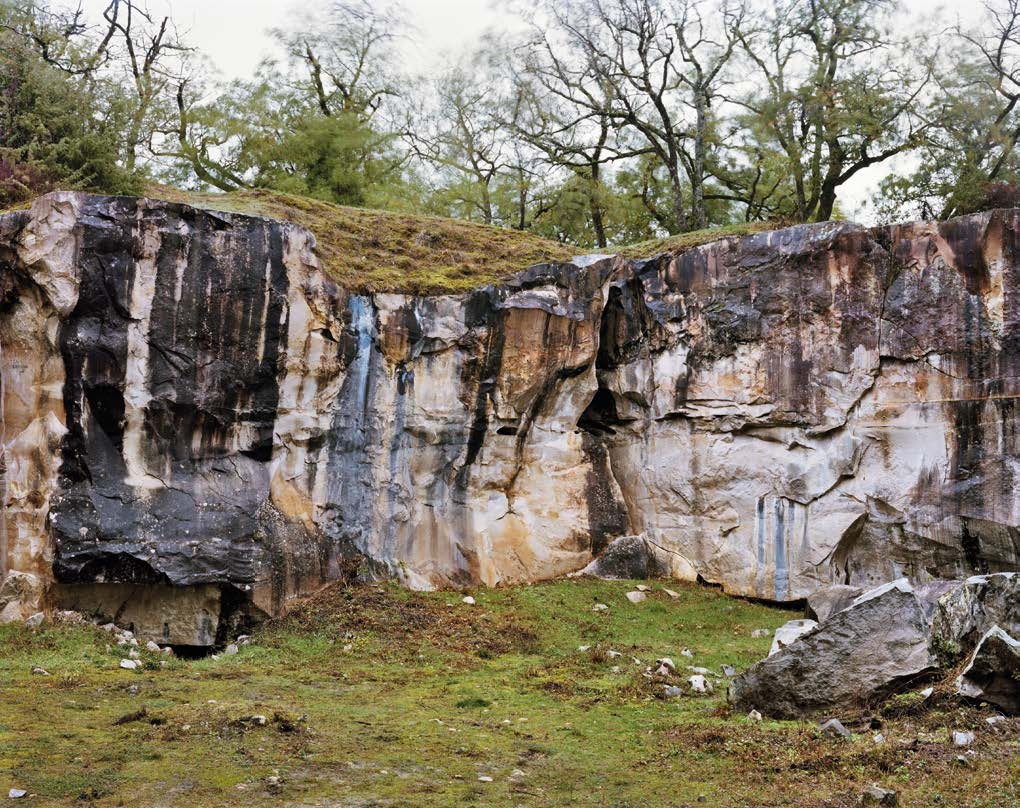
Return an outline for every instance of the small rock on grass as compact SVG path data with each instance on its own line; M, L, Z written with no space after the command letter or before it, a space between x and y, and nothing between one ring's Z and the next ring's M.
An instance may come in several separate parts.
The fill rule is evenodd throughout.
M469 605L475 605L476 601L472 596L466 596L462 599L462 603Z
M960 747L969 747L974 743L975 737L974 732L964 731L954 731L952 734L952 739L955 746Z
M754 629L751 633L752 638L757 638L766 637L771 635L771 631L768 629Z
M647 592L652 591L650 587L646 585L638 585L637 584L636 589L641 592Z
M43 676L50 676L49 672L43 668L38 666L34 666L31 671L32 675Z
M120 668L127 670L134 670L138 668L138 664L135 660L127 659L121 659L120 662Z
M604 612L609 610L609 606L605 604L601 603L596 603L592 608L592 612Z
M632 591L625 594L630 603L637 604L643 602L647 597L645 593L641 591Z
M484 775L482 775L477 778L479 782L490 783L494 781L492 777Z
M230 644L225 648L224 653L226 655L234 655L238 653L238 646L235 644Z
M693 658L693 653L687 648L685 648L680 651L680 655L689 658Z
M819 730L821 734L826 736L848 740L851 738L851 734L838 719L831 719L821 724Z
M890 806L894 806L898 804L897 792L879 787L878 785L872 784L864 789L862 796L862 802L865 804L874 804Z
M678 599L681 597L679 593L675 591L665 588L663 588L663 592L673 599Z
M758 710L752 709L748 714L748 719L753 722L757 723L761 723L763 719L762 714Z
M737 671L731 666L727 664L723 664L721 668L723 675L728 678L732 678L737 675Z
M678 698L683 695L683 691L681 687L670 685L665 685L663 691L665 698L670 699Z
M146 650L155 653L159 653L161 650L160 646L152 640L148 640L146 644Z
M32 628L37 628L42 626L45 621L45 613L39 612L31 616L24 621L25 627Z
M986 723L993 726L1006 720L1006 717L1002 715L996 715L985 718Z
M693 675L687 679L693 692L704 694L714 692L711 683L702 675Z
M26 797L28 793L26 790L15 788L10 788L8 795L9 799L20 799Z

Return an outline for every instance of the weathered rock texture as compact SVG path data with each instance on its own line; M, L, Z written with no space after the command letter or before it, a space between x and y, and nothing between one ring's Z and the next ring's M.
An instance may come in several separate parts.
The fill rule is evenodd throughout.
M1020 574L1001 573L954 581L933 581L914 587L905 577L869 590L816 624L812 620L793 621L778 629L770 655L733 680L728 695L739 710L756 709L765 714L789 719L825 710L865 707L900 689L916 686L930 676L953 669L970 654L969 662L959 682L960 693L971 699L984 699L1010 711L1020 698L1020 644L998 622L1014 630L1020 617Z
M795 227L641 261L599 256L531 268L507 283L458 296L353 295L319 271L310 234L292 225L144 200L56 194L0 219L0 346L3 352L3 566L62 586L104 583L229 587L268 613L337 574L353 554L415 586L542 579L580 570L619 536L639 535L670 575L719 583L729 592L786 601L831 583L865 586L907 575L921 580L1016 568L1020 559L1020 504L1015 404L1020 386L1020 211L993 212L948 222L873 229L842 223Z
M862 707L904 686L921 683L938 669L938 661L930 646L928 622L923 604L907 581L902 579L884 585L864 594L851 605L772 653L733 681L728 696L738 710L756 709L765 714L781 718L793 718L836 707Z

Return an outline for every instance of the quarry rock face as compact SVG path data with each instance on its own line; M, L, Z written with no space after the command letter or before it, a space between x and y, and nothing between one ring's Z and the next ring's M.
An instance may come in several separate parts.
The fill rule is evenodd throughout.
M162 592L192 588L178 609L183 635L201 639L221 630L200 620L208 586L220 588L223 603L268 614L355 566L417 587L540 580L582 570L618 538L638 536L655 572L714 583L735 594L789 602L832 583L865 588L906 575L919 582L1020 567L1019 441L1014 407L1020 386L1020 211L996 211L947 222L868 229L845 223L799 226L638 261L598 255L532 268L501 284L455 296L353 295L320 271L311 235L294 225L146 200L59 193L39 199L32 210L0 215L0 337L4 441L0 572L35 575L55 604L112 602L135 585ZM109 597L82 588L125 586Z

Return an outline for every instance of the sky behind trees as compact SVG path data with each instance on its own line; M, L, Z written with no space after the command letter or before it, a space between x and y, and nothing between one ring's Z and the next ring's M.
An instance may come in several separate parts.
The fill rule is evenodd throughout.
M225 0L0 0L0 205L20 202L56 186L119 193L143 190L152 181L198 190L268 190L353 206L442 215L528 231L569 243L608 246L740 222L800 222L852 218L865 222L947 217L989 208L1020 205L1020 0L987 0L979 6L926 8L917 0L310 0L301 3Z
M153 0L154 4L167 3L196 46L207 53L226 79L247 78L254 72L260 60L268 54L279 55L279 48L269 29L282 25L294 14L298 3L275 0ZM507 11L507 3L496 0L402 0L417 34L401 46L410 71L426 73L446 59L472 47L487 30L520 29L520 17ZM934 43L940 29L979 20L984 7L975 0L956 0L935 4L928 0L904 0L903 5L912 13L917 25L931 28ZM841 199L844 210L865 224L876 216L867 205L883 177L910 162L911 157L884 163L862 171L844 190ZM98 13L105 4L105 0L87 0L87 5Z

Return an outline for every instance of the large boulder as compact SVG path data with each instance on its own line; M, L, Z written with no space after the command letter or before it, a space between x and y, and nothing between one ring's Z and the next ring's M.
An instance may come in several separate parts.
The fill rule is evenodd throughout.
M849 606L864 591L859 587L839 584L835 584L817 590L808 596L806 600L805 617L820 623L825 621L828 617Z
M594 560L578 573L578 575L607 579L643 579L661 574L656 558L650 551L643 536L624 536L611 541L600 556Z
M947 664L952 664L977 645L982 636L996 625L1014 637L1020 636L1020 573L1013 572L970 577L940 598L935 607L932 619L932 643Z
M964 697L990 703L1007 713L1020 714L1020 642L998 626L994 626L983 635L968 664L957 683L958 691Z
M753 708L777 718L792 719L840 706L860 704L883 697L905 683L924 679L936 670L937 662L929 647L929 626L922 603L907 579L900 579L865 593L849 606L791 644L753 666L730 685L729 697L736 709L745 712Z

